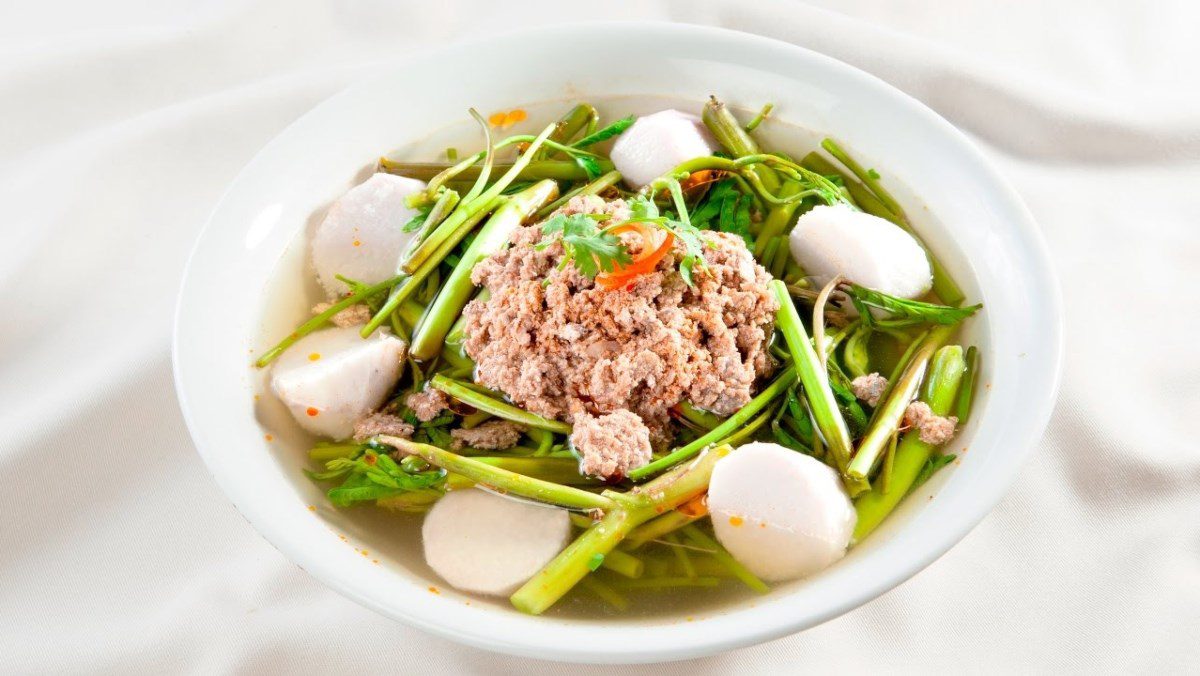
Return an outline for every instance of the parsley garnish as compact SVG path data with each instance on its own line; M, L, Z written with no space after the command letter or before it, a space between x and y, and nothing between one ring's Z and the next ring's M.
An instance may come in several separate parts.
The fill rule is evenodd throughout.
M582 275L592 279L600 272L611 272L619 265L626 265L632 262L628 252L617 236L603 231L597 225L597 221L588 214L573 214L569 216L560 214L545 221L541 227L545 238L535 246L542 250L554 242L552 235L559 234L565 251L560 268L572 261Z

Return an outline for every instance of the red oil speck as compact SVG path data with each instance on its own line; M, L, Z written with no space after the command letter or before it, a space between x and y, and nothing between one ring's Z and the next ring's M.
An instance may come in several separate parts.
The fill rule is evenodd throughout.
M319 413L318 409L309 406L306 410L306 414L310 417L316 417Z
M269 434L265 434L264 437L267 442L271 442L274 438L273 435Z

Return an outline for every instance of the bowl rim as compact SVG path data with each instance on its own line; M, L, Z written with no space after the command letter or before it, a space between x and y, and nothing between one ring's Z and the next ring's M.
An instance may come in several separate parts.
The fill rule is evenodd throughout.
M1025 460L1040 439L1051 416L1061 380L1064 343L1061 292L1044 237L1019 195L966 135L922 103L875 76L826 55L783 41L724 28L655 22L599 21L538 26L452 43L416 58L385 64L380 71L334 94L288 125L257 153L224 192L196 241L183 272L174 313L172 363L177 395L190 435L209 472L245 519L285 557L337 592L385 616L451 640L494 651L535 658L607 663L664 661L696 657L763 642L812 627L864 604L907 580L950 549L987 515L1012 484ZM247 500L205 441L205 432L197 423L189 392L189 365L184 365L182 329L187 319L184 306L193 277L193 267L207 237L231 195L264 155L268 154L296 129L355 92L368 90L389 79L394 72L432 64L445 50L498 49L503 44L551 35L562 36L599 30L623 32L625 39L716 40L734 46L774 49L782 57L814 63L883 93L931 126L967 155L1014 217L1012 223L1028 246L1028 264L1036 274L1043 297L1041 310L1046 351L1041 360L1051 368L1037 374L1037 392L1031 396L1036 418L1024 421L1023 433L1015 435L1009 460L994 469L998 474L974 494L975 509L945 517L937 537L926 537L924 550L903 553L888 570L820 610L797 618L775 616L731 625L737 631L716 635L704 633L703 639L674 633L671 642L605 645L605 640L563 645L565 636L580 638L588 635L566 622L544 617L559 629L548 632L554 639L495 631L465 630L419 609L385 603L339 571L340 562L310 554L303 542L294 542L274 525L275 511ZM753 607L726 615L740 619L757 609ZM628 624L633 631L647 631L636 624ZM491 621L504 620L496 614Z

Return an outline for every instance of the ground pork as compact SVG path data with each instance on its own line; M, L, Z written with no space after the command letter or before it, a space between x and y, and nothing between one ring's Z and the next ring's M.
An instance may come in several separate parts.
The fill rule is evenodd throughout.
M538 224L518 228L510 238L512 246L482 261L472 272L473 282L489 289L490 299L473 301L465 308L466 352L477 362L476 381L507 394L514 402L539 415L573 422L581 414L597 415L627 409L647 423L656 446L670 441L668 409L684 399L718 414L731 414L751 399L757 379L768 375L775 368L766 346L778 305L766 286L771 277L754 259L739 236L705 231L705 269L695 269L695 287L688 287L677 272L678 246L652 272L639 277L625 289L606 291L578 273L574 266L556 269L564 251L558 241L540 250L535 246L543 237ZM618 221L629 213L623 201L606 202L595 197L571 199L564 210L614 214Z
M405 405L410 408L420 421L426 422L436 417L448 407L449 402L445 394L439 390L427 388L423 391L410 394L405 398Z
M954 416L944 417L935 415L927 403L916 401L908 406L905 412L904 419L905 424L916 428L919 432L919 437L922 442L933 445L941 445L946 443L954 436L958 419Z
M580 469L583 474L602 478L612 481L618 481L625 477L631 470L649 463L652 457L650 431L637 415L627 410L622 409L600 416L591 416L586 413L576 416L570 442L581 458Z
M362 441L377 435L384 434L408 439L414 434L414 427L403 419L390 413L376 412L359 419L355 424L353 438L357 441Z
M851 388L856 398L860 399L872 407L877 406L880 398L888 386L888 380L877 372L866 375L857 377L851 382Z
M490 450L505 449L515 445L525 430L519 425L507 420L490 420L470 429L464 428L452 430L453 446L456 450L465 447Z
M347 307L337 313L331 318L331 322L338 327L348 327L366 324L371 318L372 314L369 307L363 304L355 304ZM334 304L322 302L312 308L313 314L319 314L329 309Z

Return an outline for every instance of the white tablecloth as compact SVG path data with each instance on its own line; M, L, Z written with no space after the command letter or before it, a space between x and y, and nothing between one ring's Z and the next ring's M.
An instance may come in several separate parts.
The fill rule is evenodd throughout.
M218 491L195 454L177 408L168 360L173 301L186 255L213 204L241 166L285 124L379 64L460 36L540 22L619 17L709 23L765 34L823 51L882 77L927 103L976 139L1020 190L1046 233L1064 286L1069 342L1062 396L1047 435L1004 502L957 547L914 579L864 607L806 633L700 661L640 669L653 674L786 671L1186 672L1200 662L1200 449L1192 424L1200 417L1197 297L1200 284L1200 14L1195 3L1063 2L1058 3L826 1L827 9L785 2L471 3L147 1L83 2L43 1L0 4L0 477L0 672L460 672L464 671L598 673L605 671L502 657L434 639L358 607L306 576L258 536Z

